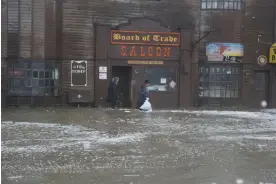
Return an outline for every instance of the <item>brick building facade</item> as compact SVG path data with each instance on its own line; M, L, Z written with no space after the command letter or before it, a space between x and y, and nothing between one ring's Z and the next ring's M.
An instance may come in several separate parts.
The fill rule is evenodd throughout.
M262 100L267 100L269 107L276 107L276 76L276 64L271 64L259 58L269 57L269 48L276 41L275 0L219 0L215 1L205 0L135 0L131 1L123 0L46 0L37 2L32 0L2 0L2 48L1 52L2 82L2 105L18 105L22 104L37 105L43 105L66 104L75 102L88 103L103 107L108 84L112 75L121 75L121 83L129 85L124 91L125 106L134 107L137 100L137 94L142 81L148 77L152 82L152 94L153 106L160 108L168 108L210 106L220 107L231 106L259 107ZM166 48L163 43L149 44L125 42L121 44L111 44L112 30L129 31L132 37L137 33L153 34L169 36L179 34L179 46L174 46L172 41ZM134 46L139 46L138 51L144 53L144 49L155 49L157 55L139 56L122 58L120 52L124 46L130 49ZM170 57L158 55L162 50L170 48ZM79 66L84 70L76 70Z

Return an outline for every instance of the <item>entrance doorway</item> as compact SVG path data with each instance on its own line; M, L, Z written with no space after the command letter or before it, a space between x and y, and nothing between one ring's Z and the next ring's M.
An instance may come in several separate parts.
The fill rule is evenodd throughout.
M258 99L254 100L258 103L257 105L259 108L261 101L265 100L265 101L269 102L269 73L265 71L256 71L255 74L256 80L255 84L256 94L256 98Z
M132 71L132 67L130 66L113 66L112 69L112 77L119 77L118 89L119 99L119 104L117 104L121 107L128 107L128 108L132 106L131 97L131 89Z

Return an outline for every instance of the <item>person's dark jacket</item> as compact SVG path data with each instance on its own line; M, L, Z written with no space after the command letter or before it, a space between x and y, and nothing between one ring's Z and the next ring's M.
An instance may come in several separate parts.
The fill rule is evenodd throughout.
M147 97L148 99L149 95L149 91L145 85L142 85L141 87L140 96L139 103L139 107L143 105L146 100Z
M116 81L111 81L113 82L110 82L108 89L108 95L106 100L108 101L106 102L112 102L116 101L117 97L117 86L115 82Z

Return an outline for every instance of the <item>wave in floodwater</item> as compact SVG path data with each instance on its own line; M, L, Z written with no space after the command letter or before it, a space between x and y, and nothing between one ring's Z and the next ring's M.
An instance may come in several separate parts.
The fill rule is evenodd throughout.
M2 137L2 152L53 152L57 151L62 148L77 147L75 148L79 150L81 146L85 150L94 149L101 145L111 145L126 144L132 142L136 142L144 138L146 136L140 132L134 133L129 133L121 134L110 136L106 132L102 132L92 129L77 125L65 125L50 123L42 123L20 122L2 121L2 131L9 132L7 136L3 139Z
M180 137L184 135L194 138L219 141L247 140L266 141L276 141L276 115L272 110L268 112L214 111L177 111L172 110L168 111L155 111L158 112L175 112L204 115L209 115L213 118L204 119L201 115L193 118L183 120L179 120L173 114L166 117L152 117L137 119L131 119L127 121L135 128L133 132L120 132L115 135L111 135L106 131L101 131L79 125L66 125L51 123L27 122L22 122L2 121L2 152L6 153L13 152L55 152L61 149L83 150L87 151L104 149L108 146L112 146L132 144L136 144L152 136L158 136L164 138L170 138L173 145L185 146L185 144L174 144L174 142L180 142L176 139L183 139ZM245 118L249 119L250 121L245 122ZM262 119L267 121L259 121Z
M223 116L241 118L252 119L275 120L276 122L276 109L266 109L258 112L240 111L226 111L208 110L153 110L152 113L180 113L193 114L202 115L219 116ZM120 109L118 110L129 112L132 110L130 109Z

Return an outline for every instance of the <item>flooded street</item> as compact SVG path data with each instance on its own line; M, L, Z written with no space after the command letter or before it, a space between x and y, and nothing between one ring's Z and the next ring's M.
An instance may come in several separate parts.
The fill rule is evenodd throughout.
M143 113L136 110L111 110L78 108L50 109L29 109L9 109L2 112L1 134L2 142L2 183L37 184L152 184L243 184L249 184L276 183L276 110L257 112L211 111L154 111L150 113Z

